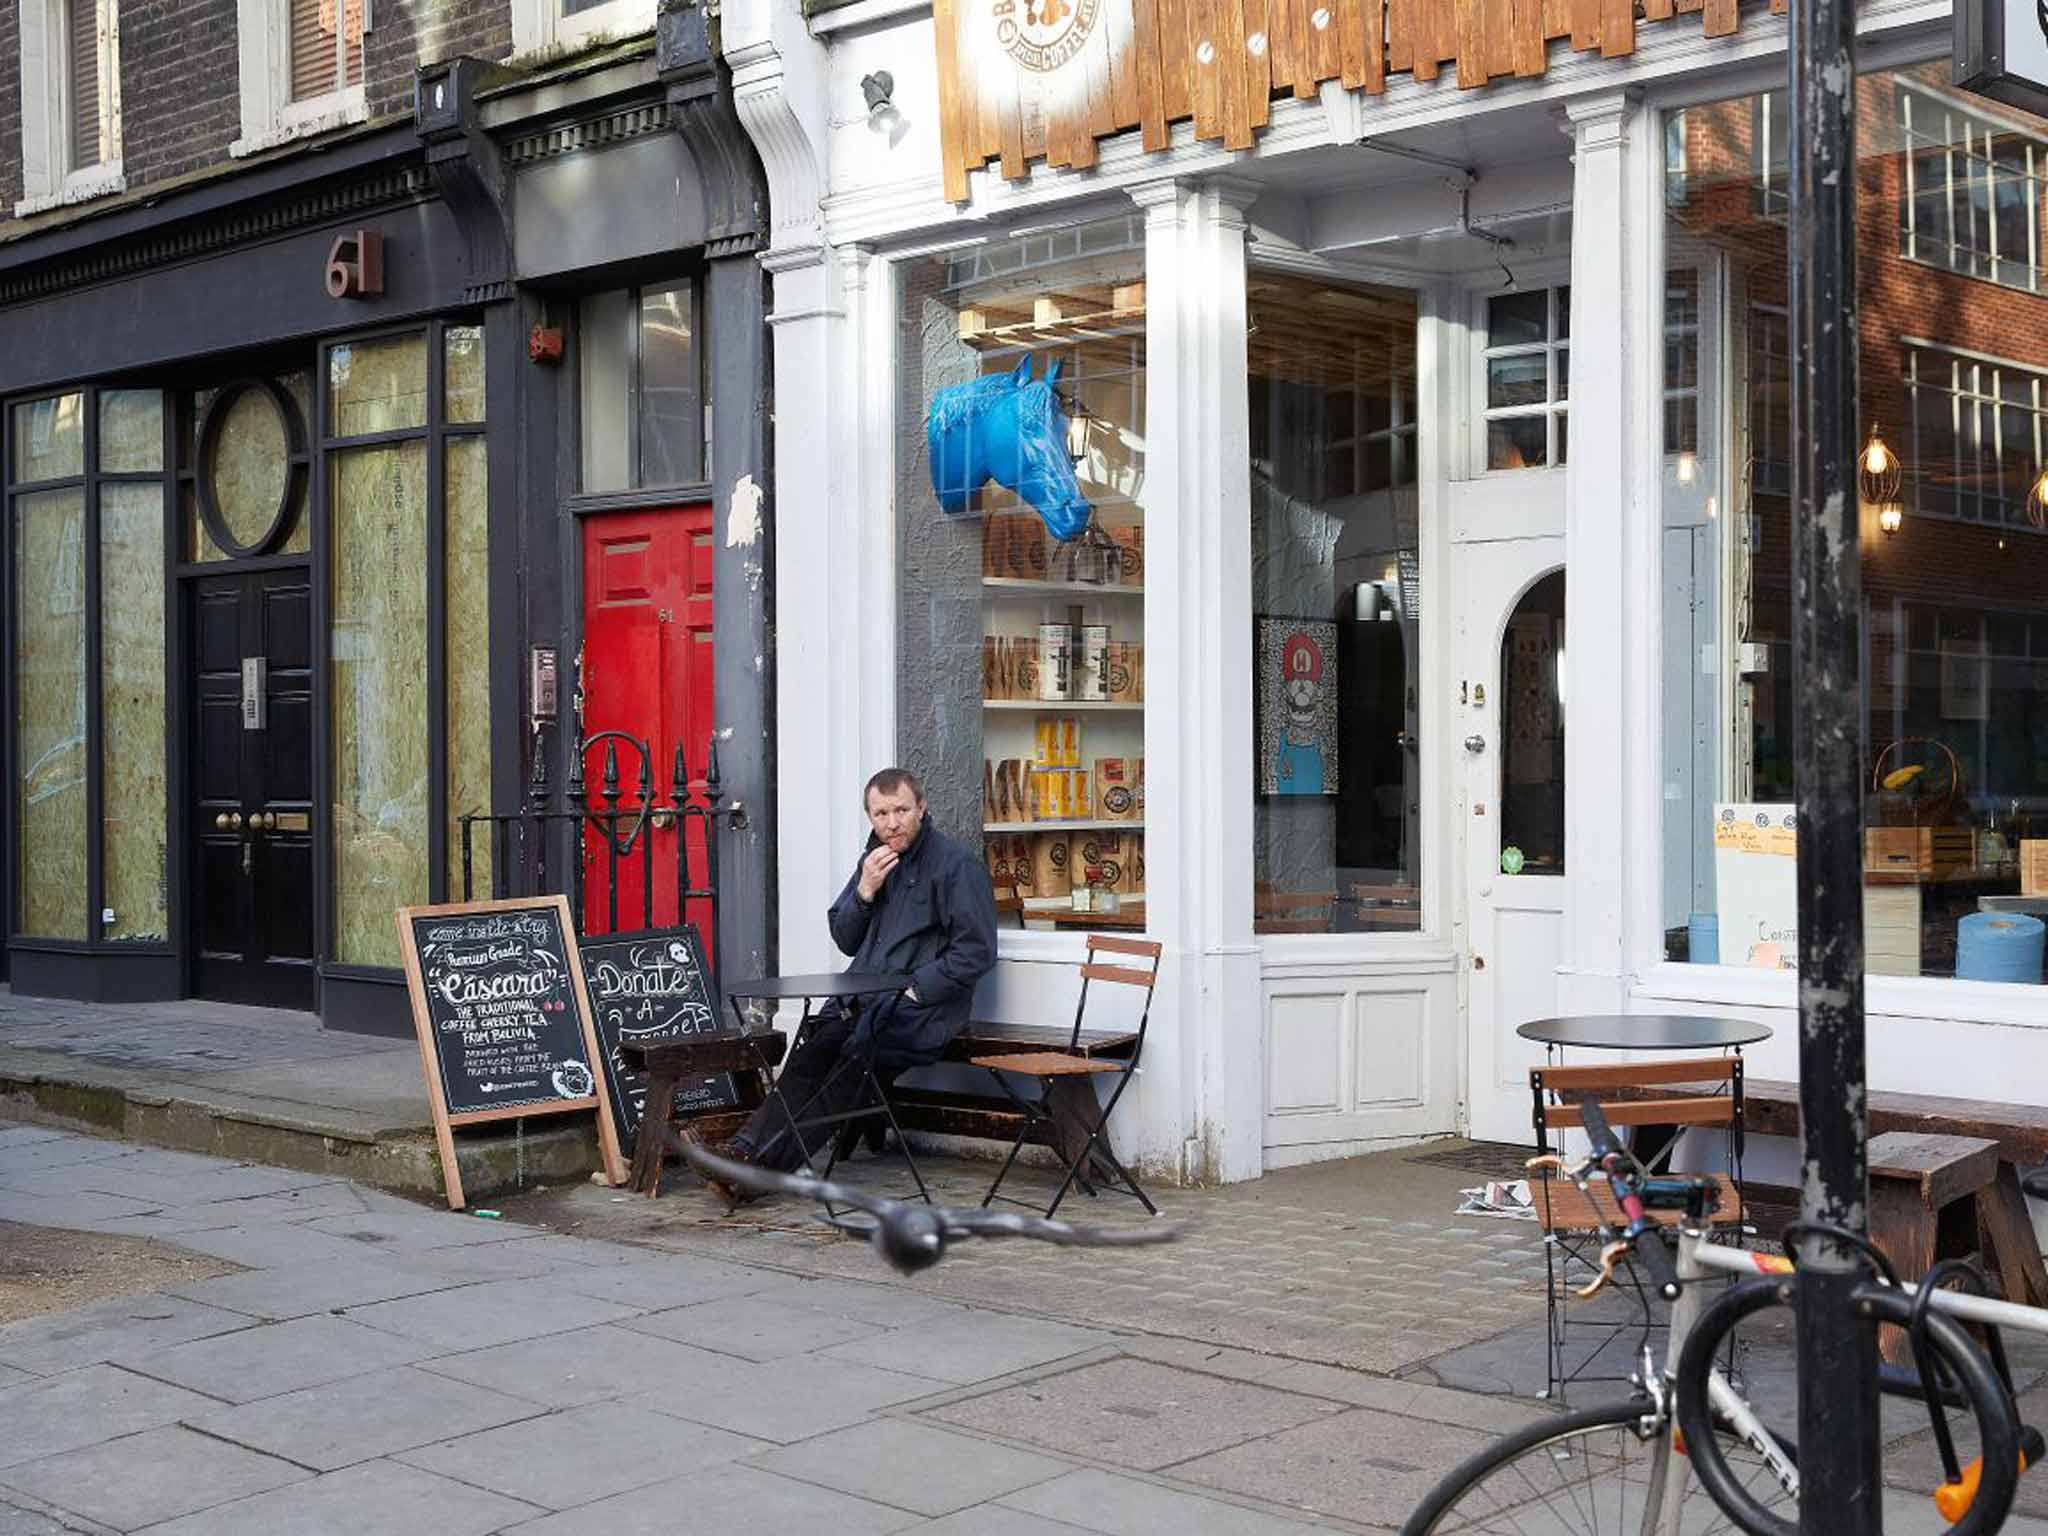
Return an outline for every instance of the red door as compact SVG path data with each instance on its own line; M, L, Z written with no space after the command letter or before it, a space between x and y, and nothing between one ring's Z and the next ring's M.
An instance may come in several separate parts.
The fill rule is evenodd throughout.
M682 747L693 793L701 799L714 704L712 625L712 511L708 505L654 511L595 515L583 520L584 601L583 728L587 737L615 729L647 742L651 749L656 803L669 804L676 749ZM603 832L585 828L585 934L638 929L646 925L644 851L638 843L618 865L616 926L610 917L610 864ZM653 829L653 924L666 927L677 922L676 829L665 820ZM620 808L630 813L638 805L640 764L637 752L619 743ZM686 825L691 886L705 885L703 823L692 818ZM601 807L605 752L601 743L585 752L584 775L589 802ZM697 900L687 914L712 952L709 903ZM621 823L621 836L633 828L630 820Z

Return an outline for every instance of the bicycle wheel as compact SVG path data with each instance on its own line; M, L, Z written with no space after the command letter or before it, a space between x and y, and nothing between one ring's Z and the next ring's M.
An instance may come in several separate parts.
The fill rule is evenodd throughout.
M1998 1530L2010 1505L2017 1478L2017 1420L2008 1395L1986 1358L1964 1330L1944 1314L1936 1311L1927 1318L1929 1343L1971 1404L1986 1458L1982 1482L1971 1510L1945 1536L1976 1536ZM1709 1380L1719 1343L1729 1330L1760 1309L1792 1305L1793 1289L1783 1277L1745 1281L1730 1288L1700 1315L1679 1356L1674 1394L1676 1418L1689 1443L1711 1416ZM1749 1483L1737 1475L1739 1464L1724 1464L1724 1453L1734 1438L1724 1433L1691 1451L1698 1478L1731 1513L1736 1527L1752 1536L1798 1536L1797 1509L1755 1500ZM1873 1285L1858 1290L1858 1299L1877 1320L1905 1327L1912 1313L1913 1291Z
M1638 1398L1585 1409L1525 1427L1479 1452L1449 1473L1402 1526L1402 1536L1490 1535L1517 1536L1628 1536L1646 1528L1645 1512L1655 1507L1668 1475L1686 1475L1684 1459L1672 1457L1668 1423L1643 1433L1648 1400ZM1688 1478L1679 1507L1681 1536L1718 1536L1740 1530L1697 1483ZM1763 1505L1793 1511L1795 1503L1747 1447L1733 1442L1726 1450L1732 1468L1747 1469L1751 1496Z

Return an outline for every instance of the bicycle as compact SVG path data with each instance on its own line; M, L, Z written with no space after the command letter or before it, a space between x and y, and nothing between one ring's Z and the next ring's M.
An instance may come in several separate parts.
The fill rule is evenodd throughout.
M1732 1528L1760 1536L1797 1536L1798 1456L1793 1435L1770 1427L1716 1362L1732 1328L1766 1308L1793 1304L1797 1283L1796 1261L1711 1242L1703 1227L1717 1187L1712 1178L1651 1178L1621 1149L1597 1104L1582 1105L1593 1152L1573 1166L1554 1156L1530 1163L1560 1170L1588 1194L1588 1179L1604 1175L1627 1224L1620 1234L1602 1223L1601 1271L1576 1294L1589 1298L1613 1280L1617 1262L1632 1258L1671 1307L1669 1340L1662 1365L1645 1342L1631 1396L1528 1426L1471 1456L1445 1477L1402 1526L1402 1536L1508 1531L1697 1536ZM1998 1328L2048 1335L2048 1312L1941 1286L1960 1279L1986 1290L1981 1272L1953 1261L1936 1266L1917 1288L1902 1287L1881 1253L1856 1233L1797 1222L1787 1233L1824 1234L1861 1252L1875 1275L1855 1296L1864 1314L1909 1331L1914 1367L1880 1366L1881 1391L1921 1399L1928 1407L1946 1476L1934 1499L1949 1536L1991 1536L2006 1518L2020 1472L2042 1456L2041 1435L2019 1424ZM1946 1413L1959 1406L1975 1415L1982 1455L1961 1465ZM1674 1258L1650 1210L1682 1210ZM1702 1302L1701 1283L1721 1274L1743 1277L1710 1303ZM1960 1323L1984 1325L1988 1344L1981 1350Z

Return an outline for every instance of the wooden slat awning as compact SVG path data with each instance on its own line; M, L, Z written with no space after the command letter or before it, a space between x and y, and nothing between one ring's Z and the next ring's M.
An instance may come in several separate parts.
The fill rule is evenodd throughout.
M1431 81L1448 67L1462 88L1478 88L1498 78L1542 76L1552 41L1613 59L1634 53L1639 25L1677 25L1694 14L1709 38L1734 34L1741 0L934 0L945 193L953 201L967 200L969 173L998 161L1006 178L1024 179L1035 161L1056 168L1091 168L1100 140L1135 129L1149 152L1166 149L1173 123L1192 121L1196 136L1237 150L1251 147L1276 95L1313 98L1324 81L1378 95L1393 74ZM1768 0L1771 13L1783 13L1787 0Z

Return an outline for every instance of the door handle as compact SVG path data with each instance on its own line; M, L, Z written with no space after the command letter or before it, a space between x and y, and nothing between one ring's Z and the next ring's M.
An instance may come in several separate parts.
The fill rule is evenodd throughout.
M1486 745L1485 738L1478 734L1472 734L1465 738L1464 743L1465 748L1468 752L1476 755L1484 751Z
M217 815L215 819L216 830L231 831L240 831L243 826L243 818L240 812L224 812Z
M275 813L269 812L256 812L249 817L248 825L253 830L266 832L275 830L277 825L277 818Z

